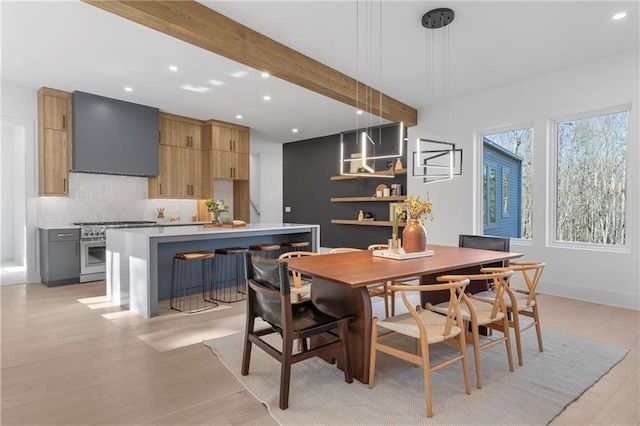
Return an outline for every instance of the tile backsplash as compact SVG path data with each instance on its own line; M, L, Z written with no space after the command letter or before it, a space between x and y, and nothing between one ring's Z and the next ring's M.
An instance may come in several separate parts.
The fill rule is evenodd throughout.
M38 226L62 226L77 222L86 222L132 220L156 220L157 215L156 207L164 207L165 221L169 221L171 216L180 216L181 222L190 222L192 217L197 211L197 200L159 199L148 199L148 179L143 177L120 176L80 173L69 173L69 197L38 197ZM223 199L232 206L233 187L231 182L215 182L214 190L218 197Z

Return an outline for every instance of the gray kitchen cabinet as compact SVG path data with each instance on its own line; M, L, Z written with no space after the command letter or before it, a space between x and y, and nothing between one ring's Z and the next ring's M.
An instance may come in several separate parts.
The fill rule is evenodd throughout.
M80 270L80 230L77 228L69 228L47 229L39 228L40 248L40 266L41 282L48 287L77 283L79 282Z

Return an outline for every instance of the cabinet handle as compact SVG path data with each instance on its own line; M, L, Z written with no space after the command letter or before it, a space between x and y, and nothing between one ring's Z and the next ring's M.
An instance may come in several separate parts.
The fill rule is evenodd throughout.
M58 233L57 232L56 237L73 237L74 235L74 233Z
M65 178L63 178L63 192L67 192L67 179Z
M161 131L157 132L159 133L158 136L158 141L160 145L161 143L161 138L162 140L161 135Z
M64 129L66 129L66 115L63 114L62 119L63 124L62 127Z
M162 193L162 188L161 183L158 184L159 188L159 195L163 194Z

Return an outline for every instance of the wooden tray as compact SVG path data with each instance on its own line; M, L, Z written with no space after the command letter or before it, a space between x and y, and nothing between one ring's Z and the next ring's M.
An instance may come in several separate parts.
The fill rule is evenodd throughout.
M412 259L416 258L434 256L434 250L428 250L420 252L406 253L401 248L399 253L393 253L392 250L387 249L385 250L377 250L373 251L373 256L387 258L397 260L401 260Z
M235 228L246 227L246 224L234 224L230 223L232 224L203 224L204 228Z

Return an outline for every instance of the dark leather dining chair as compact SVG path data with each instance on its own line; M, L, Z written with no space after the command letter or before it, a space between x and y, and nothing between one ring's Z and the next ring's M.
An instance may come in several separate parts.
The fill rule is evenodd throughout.
M510 238L506 237L500 237L476 235L459 234L459 247L471 248L506 252L510 252ZM507 266L502 262L494 262L494 263L483 265L483 267L500 267Z
M291 365L318 355L333 359L341 353L346 383L352 383L351 365L349 355L347 325L354 320L353 316L338 318L323 313L309 300L292 304L290 291L288 266L287 262L263 258L247 253L246 257L247 291L247 317L241 375L248 375L249 371L252 346L254 344L281 363L279 406L283 410L288 408ZM305 339L323 334L328 339L323 343L309 349ZM263 338L276 333L281 335L281 350L274 346L274 340L267 340ZM301 352L293 353L293 341L301 338L303 343ZM260 318L270 325L265 328L255 329L255 318Z
M459 247L480 249L496 251L509 252L510 250L510 238L506 237L501 237L477 235L461 234L459 236ZM488 283L485 281L472 281L471 284L467 287L467 291L471 293L475 293L488 290ZM484 268L498 268L507 266L508 262L499 261L485 264L480 267ZM485 333L484 327L481 332Z

